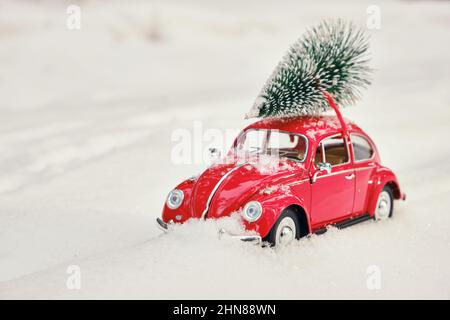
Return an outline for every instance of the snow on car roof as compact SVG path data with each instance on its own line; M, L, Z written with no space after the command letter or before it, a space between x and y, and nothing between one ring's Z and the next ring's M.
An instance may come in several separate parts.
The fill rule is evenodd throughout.
M303 134L313 139L319 139L323 136L335 133L339 133L341 130L341 126L336 116L320 115L322 116L307 116L284 118L271 118L263 119L252 124L245 128L245 130L254 129L277 129L277 130ZM346 118L345 120L348 130L355 131L362 131L359 127Z
M306 116L286 118L268 118L257 121L245 128L245 130L254 129L277 129L277 130L303 134L312 139L319 139L324 136L335 133L339 133L341 130L341 126L337 117L333 116L321 115L323 116ZM362 131L359 127L348 119L344 119L349 131Z

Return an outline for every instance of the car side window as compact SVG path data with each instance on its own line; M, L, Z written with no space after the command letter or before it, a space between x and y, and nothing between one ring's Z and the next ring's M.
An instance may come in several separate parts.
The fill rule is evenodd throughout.
M355 161L359 161L366 160L372 158L372 157L374 153L373 149L370 143L363 137L359 135L353 134L351 134L351 138L353 149Z
M349 157L348 152L345 141L341 135L337 135L329 138L324 139L319 146L321 149L321 153L324 153L323 161L319 161L329 163L333 166L343 164L349 162Z
M317 148L314 159L314 163L317 168L320 163L324 163L325 162L323 154L322 142L320 142Z

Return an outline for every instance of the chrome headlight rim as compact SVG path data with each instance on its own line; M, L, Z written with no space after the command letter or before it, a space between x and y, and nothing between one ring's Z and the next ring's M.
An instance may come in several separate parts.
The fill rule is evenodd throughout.
M175 190L170 191L167 197L166 203L167 207L173 210L178 209L182 204L184 199L184 195L183 191L178 189L173 189Z
M262 215L263 210L262 207L261 203L257 201L250 201L248 202L247 202L242 211L242 214L243 218L249 222L254 222L258 220ZM254 213L250 214L251 210L256 210L256 214Z

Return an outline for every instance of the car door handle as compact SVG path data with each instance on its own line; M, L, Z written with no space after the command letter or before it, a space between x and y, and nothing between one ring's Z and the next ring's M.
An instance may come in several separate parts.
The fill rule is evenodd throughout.
M345 179L350 180L352 180L355 176L355 174L351 173L353 174L347 175L346 174Z

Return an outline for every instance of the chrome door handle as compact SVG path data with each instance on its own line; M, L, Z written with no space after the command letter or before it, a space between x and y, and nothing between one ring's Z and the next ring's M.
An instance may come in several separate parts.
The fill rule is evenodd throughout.
M356 175L352 173L352 174L345 176L345 179L350 180L352 180L355 176Z

